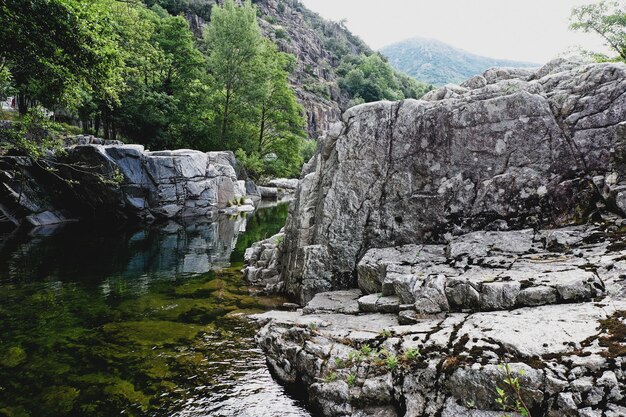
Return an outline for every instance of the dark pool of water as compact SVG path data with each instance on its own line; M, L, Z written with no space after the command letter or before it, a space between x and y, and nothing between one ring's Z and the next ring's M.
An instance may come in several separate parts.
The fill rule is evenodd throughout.
M240 273L245 249L253 242L276 233L284 223L288 207L282 205L260 210L250 217L197 219L179 223L173 222L136 230L73 224L54 229L44 229L0 235L0 416L20 417L71 416L238 416L243 417L310 416L303 408L272 380L262 354L253 341L255 328L239 317L244 313L269 309L284 302L281 298L256 296L244 283Z

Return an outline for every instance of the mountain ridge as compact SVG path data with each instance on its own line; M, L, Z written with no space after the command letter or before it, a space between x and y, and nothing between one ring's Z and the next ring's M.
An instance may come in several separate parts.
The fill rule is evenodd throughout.
M539 67L540 64L529 62L494 58L482 56L448 44L433 38L415 37L390 44L378 50L386 57L394 68L407 74L420 81L439 86L451 83L459 83L492 67L520 67L524 68Z

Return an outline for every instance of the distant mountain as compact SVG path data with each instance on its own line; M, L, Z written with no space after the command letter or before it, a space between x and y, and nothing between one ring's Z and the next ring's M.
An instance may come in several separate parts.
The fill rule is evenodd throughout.
M395 68L421 81L439 86L449 83L459 83L494 66L507 67L536 67L540 65L534 63L496 59L476 55L433 39L419 38L411 38L383 48L379 51L388 58L390 64Z

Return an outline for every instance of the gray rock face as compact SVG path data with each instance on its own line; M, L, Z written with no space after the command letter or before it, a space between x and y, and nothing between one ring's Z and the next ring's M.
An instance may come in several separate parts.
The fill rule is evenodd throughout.
M285 178L279 178L277 179L273 179L268 182L268 186L272 187L281 188L289 190L295 190L299 184L299 180L297 178L293 179Z
M503 230L545 225L558 226L586 216L595 210L598 201L610 209L624 210L624 191L618 188L626 176L626 137L623 123L626 118L626 65L620 63L588 64L559 60L534 71L505 69L487 71L481 78L454 88L447 86L428 94L428 100L372 103L351 108L322 141L312 162L305 167L296 195L295 205L287 222L282 260L282 277L287 292L304 304L319 292L356 286L354 270L369 249L420 243L442 243L448 234L457 235L480 229ZM511 304L511 289L491 288L497 303ZM363 280L358 283L369 291L380 291L375 282ZM460 289L456 297L474 297ZM540 296L536 292L522 296L530 300Z
M3 157L0 162L4 169L1 185L5 191L1 200L2 205L21 213L34 225L60 221L63 217L55 213L66 211L78 217L91 217L110 216L113 212L122 217L161 218L187 217L208 214L213 210L225 208L246 195L245 181L238 181L236 171L236 161L232 152L203 152L187 150L148 152L141 145L99 144L94 138L80 137L79 142L91 143L67 148L66 154L54 157L47 164L52 171L35 166L22 158ZM26 173L27 181L17 181L16 172Z
M244 252L244 259L246 266L243 271L244 276L250 284L257 286L262 287L268 292L280 292L283 288L283 284L280 278L280 273L279 262L281 251L281 247L284 237L283 231L265 240L255 243Z
M444 316L423 316L410 325L399 325L395 315L373 313L355 316L337 313L346 295L338 292L334 308L329 302L332 293L326 293L324 310L308 316L298 312L270 312L254 317L263 326L257 336L257 341L266 353L270 367L282 383L300 381L308 394L309 403L326 417L395 415L435 417L448 416L498 417L503 415L496 388L503 388L509 397L516 395L507 388L505 362L512 377L519 378L522 399L535 415L552 417L598 415L621 415L626 387L626 375L621 368L626 363L618 351L625 348L624 341L614 332L621 326L625 326L626 302L619 300L596 303L565 304L518 309L514 312L454 313Z
M615 270L620 268L622 251L612 249L611 242L619 237L611 232L622 219L613 218L614 224L607 218L607 226L581 226L537 231L527 230L500 232L473 232L453 238L447 245L408 245L368 250L357 266L358 285L367 294L383 292L377 296L397 296L402 304L413 304L417 312L430 314L451 311L476 311L505 310L520 307L587 301L604 296L607 286L616 285ZM613 274L603 273L601 265L612 264ZM366 307L361 311L382 311L373 307ZM555 239L568 248L565 254L562 246L555 244Z

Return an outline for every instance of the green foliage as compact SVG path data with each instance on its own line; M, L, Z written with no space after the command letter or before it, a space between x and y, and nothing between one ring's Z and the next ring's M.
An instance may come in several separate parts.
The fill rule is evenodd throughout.
M5 351L0 353L0 367L9 368L14 368L22 364L26 361L27 355L23 348L17 346L13 346Z
M190 13L198 16L206 21L209 21L211 17L211 9L217 4L217 0L143 0L145 4L149 7L156 5L163 8L172 15L180 15L184 13Z
M409 348L404 354L404 358L409 361L412 361L420 357L421 357L421 353L419 349L417 348Z
M379 334L379 337L387 339L385 338L388 338L392 336L392 335L391 331L387 329L383 329Z
M350 56L346 57L340 68L339 73L343 75L339 82L340 87L353 97L351 104L359 104L363 102L369 102L383 100L398 100L406 98L418 98L428 91L429 87L401 74L395 72L379 54L370 54L372 55Z
M205 32L204 41L208 51L207 60L211 85L211 107L214 113L211 118L212 136L211 148L234 149L240 148L247 150L246 142L253 133L253 126L248 121L253 119L253 111L249 105L256 98L254 88L258 80L256 70L261 61L260 57L263 43L263 38L256 20L256 12L249 0L241 7L237 6L233 0L226 0L223 5L213 10L211 24Z
M513 372L508 363L499 365L499 367L503 372L504 376L502 381L505 385L504 389L496 385L496 392L497 396L496 401L502 408L503 411L511 411L520 413L522 416L529 417L531 416L530 412L523 399L522 394L522 389L520 380L525 374L524 370L520 370L517 375Z
M349 387L351 387L355 386L357 378L356 374L352 373L350 373L347 377L346 381Z
M214 8L211 24L205 35L205 43L208 49L208 65L212 88L210 92L212 108L208 123L211 129L210 140L204 147L214 149L237 149L237 156L251 178L297 176L302 163L301 147L305 137L303 111L288 83L288 77L295 64L295 57L278 51L275 45L262 37L256 18L256 11L248 0L241 8L231 0L226 0L223 6Z
M280 27L276 27L275 29L274 27L274 34L277 39L289 39L289 37L287 33L284 28Z
M0 154L6 153L11 151L37 159L43 158L49 150L53 150L60 151L62 144L59 138L59 134L62 130L61 126L51 121L42 108L38 106L29 109L27 113L21 118L13 122L11 128L0 129Z
M398 366L399 363L396 355L391 354L386 357L385 362L387 367L390 371L395 370Z
M571 29L578 30L589 33L595 33L603 39L608 47L612 49L617 55L616 57L610 57L600 54L594 54L595 58L601 61L612 60L617 60L626 61L626 2L610 1L605 0L598 3L582 6L573 10L571 18Z
M337 373L333 372L331 372L325 376L323 381L326 383L337 381L338 377Z
M2 67L0 70L0 100L4 100L8 97L15 93L12 76L8 68Z
M302 159L304 162L308 162L314 155L316 151L317 147L317 141L313 140L309 140L307 139L302 141Z
M97 90L106 92L110 99L116 100L123 85L120 81L120 52L114 38L110 36L111 9L116 7L116 2L104 0L87 1L81 0L60 0L38 1L6 0L0 4L0 37L3 41L3 47L0 53L0 61L10 72L18 94L20 111L23 115L29 107L28 98L34 98L49 108L58 104L76 109L85 93L90 94Z

